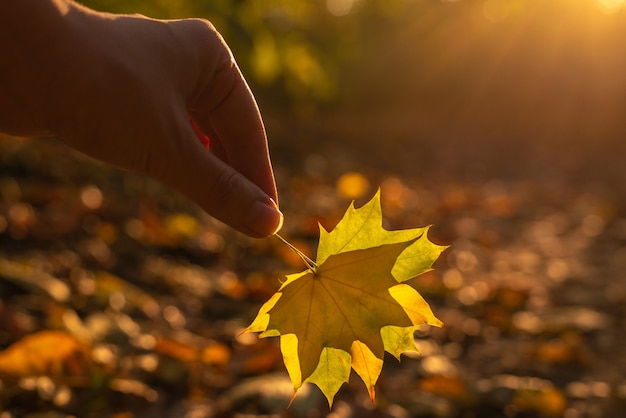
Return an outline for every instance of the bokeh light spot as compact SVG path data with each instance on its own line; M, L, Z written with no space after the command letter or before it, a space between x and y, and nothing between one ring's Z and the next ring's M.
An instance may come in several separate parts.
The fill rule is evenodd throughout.
M103 199L103 195L99 188L95 186L91 185L84 188L81 193L81 201L86 208L93 210L98 209L102 205Z
M600 10L607 14L614 14L620 11L624 7L625 0L597 0L597 4Z
M344 16L350 13L353 7L357 0L327 0L326 2L328 11L332 14L336 16Z
M186 319L178 308L172 305L169 305L163 309L163 314L164 318L173 328L178 329L183 328L186 323Z
M370 186L369 182L362 174L354 172L349 172L340 177L337 183L337 192L343 197L349 199L355 199L361 197L369 190Z

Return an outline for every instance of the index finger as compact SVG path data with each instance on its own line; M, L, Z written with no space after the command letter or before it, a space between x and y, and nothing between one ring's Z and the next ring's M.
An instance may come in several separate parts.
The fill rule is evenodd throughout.
M190 108L190 114L201 130L213 140L219 141L228 164L258 186L277 203L278 197L269 153L266 133L256 100L227 47L222 40L222 50L213 74L209 75L209 81Z

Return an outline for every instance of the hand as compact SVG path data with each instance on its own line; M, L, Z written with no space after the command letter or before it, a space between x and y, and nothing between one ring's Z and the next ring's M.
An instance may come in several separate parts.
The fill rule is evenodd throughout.
M0 76L12 90L12 94L0 94L0 128L18 135L51 134L90 156L122 168L147 174L187 195L211 215L240 231L256 238L274 234L282 224L282 216L277 207L277 194L262 120L254 98L223 39L208 21L195 19L172 21L161 21L138 16L125 16L97 13L66 0L16 0L2 7L13 14L1 9L0 25L10 36L0 31L0 38L11 38L10 42L0 42L0 52L5 51L8 65L0 64ZM194 131L191 119L210 139L210 152L205 148ZM25 19L33 28L23 27Z

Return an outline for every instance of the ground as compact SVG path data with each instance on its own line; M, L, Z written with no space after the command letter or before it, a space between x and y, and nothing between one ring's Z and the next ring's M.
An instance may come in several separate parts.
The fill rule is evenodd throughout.
M319 223L331 229L353 199L364 204L380 186L388 230L431 225L430 239L449 248L431 271L411 281L445 324L442 329L425 327L415 337L422 355L387 360L373 405L357 375L339 393L332 410L332 417L617 417L626 415L626 358L621 344L626 322L626 210L616 153L552 148L513 142L447 140L385 139L383 130L359 139L356 128L334 124L302 125L296 137L269 115L268 127L286 226L281 234L300 249L314 255ZM0 142L0 405L0 417L182 417L273 416L318 417L330 414L325 398L313 387L304 387L288 410L292 387L283 366L276 339L259 339L253 334L241 334L262 303L277 290L284 275L303 270L302 262L278 239L254 240L241 236L206 215L181 196L145 177L115 170L81 156L54 139L22 140L4 137Z

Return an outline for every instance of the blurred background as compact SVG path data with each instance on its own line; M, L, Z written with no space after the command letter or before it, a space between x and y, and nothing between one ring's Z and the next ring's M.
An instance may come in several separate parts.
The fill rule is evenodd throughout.
M275 341L241 333L286 274L303 270L302 262L276 239L249 240L209 218L183 197L145 177L115 170L86 158L51 139L0 138L0 417L261 417L618 417L626 415L626 356L622 343L626 330L626 202L624 196L626 181L626 8L624 0L254 0L174 1L86 0L82 3L102 11L140 13L157 18L205 17L211 20L229 43L258 100L267 128L285 220L283 236L314 257L319 223L330 230L353 199L361 205L381 187L386 228L395 229L432 225L430 239L449 246L432 271L411 281L446 325L440 329L423 328L415 337L422 356L405 356L401 363L389 358L379 382L374 406L356 374L340 392L331 411L316 387L304 387L289 410L285 409L293 392Z

